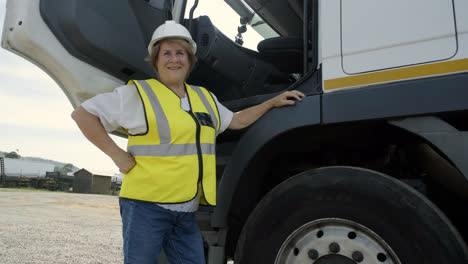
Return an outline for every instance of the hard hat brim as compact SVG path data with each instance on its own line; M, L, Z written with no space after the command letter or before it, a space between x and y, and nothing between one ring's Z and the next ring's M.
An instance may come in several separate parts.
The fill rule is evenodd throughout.
M168 39L183 39L187 41L190 44L193 54L196 54L197 46L195 42L191 39L184 36L176 35L172 35L174 36L165 36L160 38L156 38L152 40L151 41L148 45L148 52L150 55L153 48L158 42Z

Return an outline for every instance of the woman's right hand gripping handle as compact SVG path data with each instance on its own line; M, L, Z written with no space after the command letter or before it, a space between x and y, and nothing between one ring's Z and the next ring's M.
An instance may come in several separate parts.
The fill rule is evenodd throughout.
M119 169L121 173L127 173L134 167L136 163L134 157L129 153L121 149L112 139L106 131L100 121L98 117L88 112L80 105L71 115L74 120L77 124L80 129L87 139L112 159Z

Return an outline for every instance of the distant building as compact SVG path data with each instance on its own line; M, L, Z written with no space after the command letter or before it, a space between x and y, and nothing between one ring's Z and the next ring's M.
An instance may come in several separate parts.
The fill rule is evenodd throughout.
M85 169L81 169L74 173L73 192L80 193L104 194L111 194L111 182L112 176L100 175L94 174Z
M120 184L122 183L123 177L124 175L121 173L116 173L116 175L115 173L113 177L112 175L112 182L115 182Z
M4 158L5 172L6 175L12 177L43 177L47 174L45 173L54 171L55 165L51 163L39 162L21 159Z

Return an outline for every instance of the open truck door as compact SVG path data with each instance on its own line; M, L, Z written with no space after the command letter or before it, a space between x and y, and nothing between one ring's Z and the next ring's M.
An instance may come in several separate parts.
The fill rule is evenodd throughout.
M59 85L75 108L83 101L99 93L112 91L116 87L121 85L130 79L146 78L154 75L150 67L145 63L144 58L147 54L146 46L154 29L165 21L172 18L172 1L158 1L154 4L144 1L46 1L33 0L35 1L7 1L7 11L2 39L2 47L15 53L37 65L51 76Z

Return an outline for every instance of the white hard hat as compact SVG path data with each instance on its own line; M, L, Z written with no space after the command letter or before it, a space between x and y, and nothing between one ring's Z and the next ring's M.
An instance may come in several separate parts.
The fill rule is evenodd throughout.
M151 40L148 46L148 51L151 55L151 51L155 43L165 38L172 37L177 37L185 39L190 45L194 54L196 53L197 45L193 40L188 30L183 26L179 24L172 20L168 20L163 24L158 27L154 32Z

